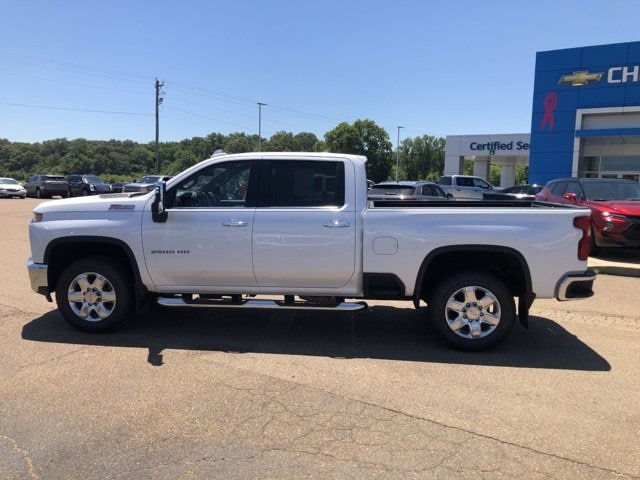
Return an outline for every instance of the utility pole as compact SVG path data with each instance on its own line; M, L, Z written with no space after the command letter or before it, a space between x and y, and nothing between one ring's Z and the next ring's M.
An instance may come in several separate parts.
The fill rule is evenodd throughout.
M159 174L159 107L162 103L163 99L162 95L165 93L160 90L164 85L164 82L160 82L156 77L155 84L155 170L155 174Z
M258 142L258 152L262 151L261 150L261 112L262 106L266 106L268 104L260 102L257 102L257 103L259 110L258 135L259 133Z

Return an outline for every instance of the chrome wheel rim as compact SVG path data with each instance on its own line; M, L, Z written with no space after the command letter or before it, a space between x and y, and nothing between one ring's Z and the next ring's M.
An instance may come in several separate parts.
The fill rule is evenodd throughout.
M94 272L87 272L76 276L70 284L67 295L68 302L71 309L77 316L83 320L91 322L98 322L104 320L112 314L116 305L116 297L115 290L111 282L104 276Z
M499 301L491 291L479 286L466 286L454 292L446 302L445 313L449 328L457 335L464 338L473 340L483 338L491 334L497 327L500 322L501 314L501 307Z

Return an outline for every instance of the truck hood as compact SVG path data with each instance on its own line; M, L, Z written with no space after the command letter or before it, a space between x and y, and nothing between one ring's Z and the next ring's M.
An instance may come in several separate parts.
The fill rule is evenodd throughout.
M142 194L138 192L120 193L70 198L48 201L38 204L33 210L41 213L52 212L95 212L118 211L140 211L148 201L153 194L152 192Z
M608 211L612 213L616 213L622 215L636 217L640 216L640 200L611 200L607 201L597 201L585 202L585 205L604 211Z

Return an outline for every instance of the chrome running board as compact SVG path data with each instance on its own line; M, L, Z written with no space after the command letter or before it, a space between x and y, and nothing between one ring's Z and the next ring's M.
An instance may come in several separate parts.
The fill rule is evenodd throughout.
M209 298L199 299L188 298L191 296L184 295L180 296L165 297L161 296L157 298L158 305L168 307L180 307L221 308L273 309L319 310L359 311L369 307L365 302L348 302L342 301L334 303L330 303L324 302L314 303L306 301L293 301L288 295L285 300L281 301L269 299L245 299L235 295L231 298L225 298L213 299Z

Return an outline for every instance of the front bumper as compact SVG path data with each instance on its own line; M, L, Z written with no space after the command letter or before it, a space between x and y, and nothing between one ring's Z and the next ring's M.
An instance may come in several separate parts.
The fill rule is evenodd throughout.
M15 191L5 190L0 190L0 198L11 198L16 197L25 198L26 196L26 190L19 190Z
M571 274L565 275L558 285L557 294L556 298L561 301L574 300L591 297L594 293L593 288L593 283L596 276L596 272L588 268L584 273L576 274Z
M44 295L50 303L52 300L48 284L48 265L46 264L35 263L31 257L27 260L27 266L32 290L39 294Z

